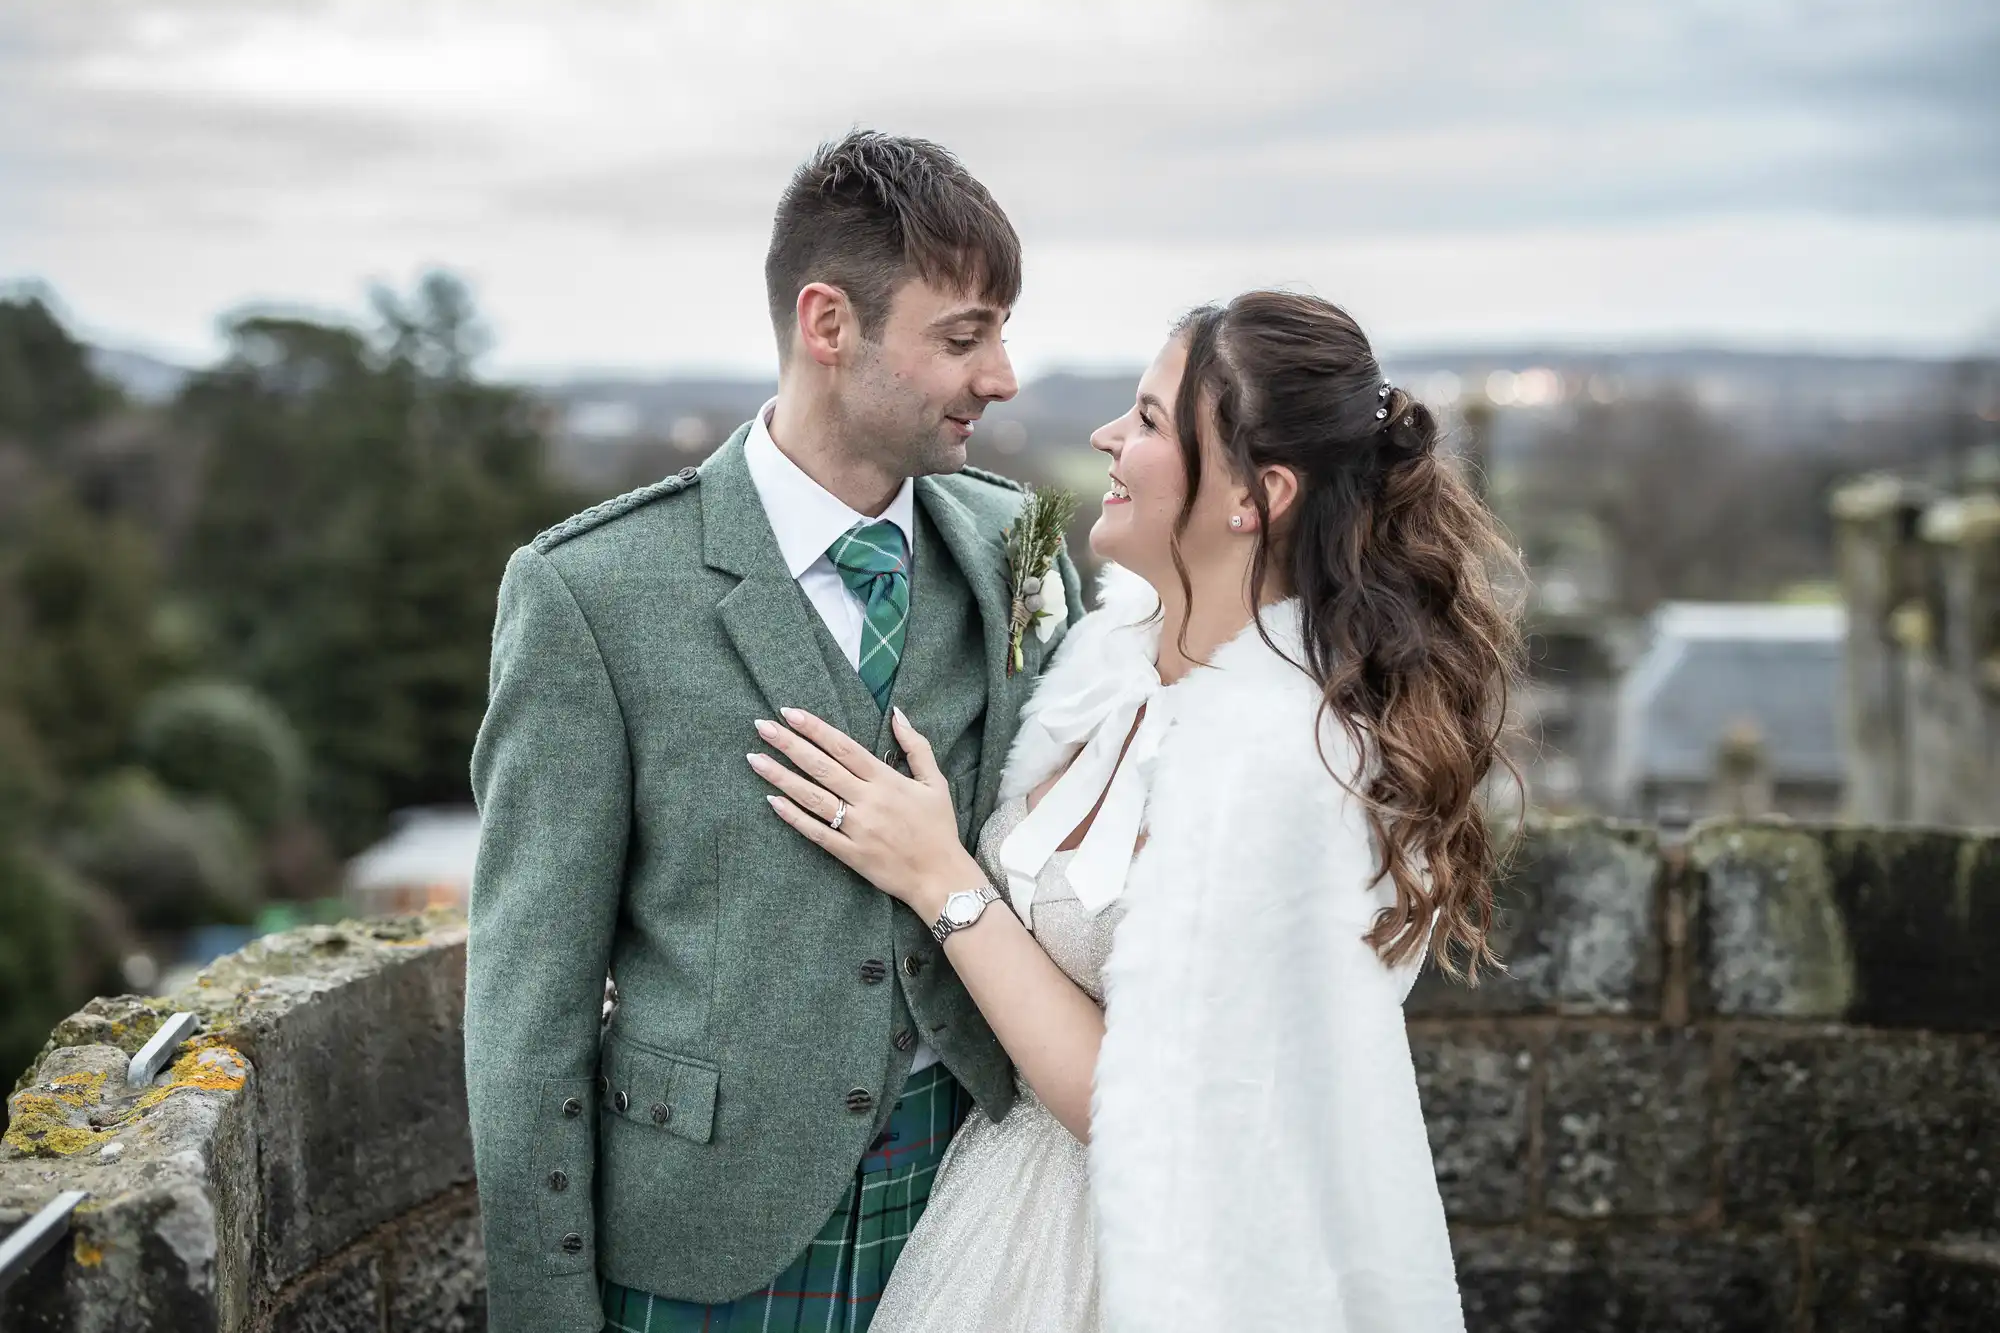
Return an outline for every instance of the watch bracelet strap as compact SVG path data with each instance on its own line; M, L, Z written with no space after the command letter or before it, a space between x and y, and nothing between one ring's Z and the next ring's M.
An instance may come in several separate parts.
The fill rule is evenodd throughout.
M942 945L950 934L975 924L984 915L984 910L1002 897L999 891L989 883L975 890L968 890L978 895L981 905L981 912L973 920L962 925L954 925L946 921L942 913L936 921L931 924L930 929L935 941Z

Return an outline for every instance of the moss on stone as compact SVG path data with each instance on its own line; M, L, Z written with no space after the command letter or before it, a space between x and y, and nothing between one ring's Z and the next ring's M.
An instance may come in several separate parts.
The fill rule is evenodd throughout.
M1841 1016L1854 1001L1858 983L1854 955L1836 897L1829 859L1828 831L1779 822L1713 823L1697 825L1687 843L1688 862L1705 877L1704 910L1710 934L1712 979L1723 1012L1775 1012L1798 1016Z

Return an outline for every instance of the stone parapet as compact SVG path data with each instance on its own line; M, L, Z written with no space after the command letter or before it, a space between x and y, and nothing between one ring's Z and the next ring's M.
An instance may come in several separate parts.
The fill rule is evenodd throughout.
M465 925L447 915L311 927L261 940L211 966L183 991L163 999L125 996L96 1000L61 1025L9 1101L11 1120L0 1155L0 1229L11 1229L62 1189L86 1189L67 1244L46 1256L0 1299L0 1328L71 1330L471 1329L483 1323L483 1275L461 1069ZM125 1087L128 1059L176 1009L195 1012L201 1027L150 1088Z
M1694 908L1691 1000L1696 1013L1735 1017L1841 1020L1874 1027L1986 1032L2000 1030L2000 835L1939 830L1761 823L1698 827L1685 847L1688 896Z
M1976 833L1760 823L1701 824L1667 851L1645 830L1588 820L1530 824L1500 889L1507 974L1466 993L1428 976L1411 998L1412 1047L1472 1331L1631 1330L1967 1333L2000 1329L2000 985L2000 838Z
M1649 827L1590 818L1548 818L1531 821L1510 841L1504 878L1496 891L1497 914L1491 942L1507 963L1508 975L1466 989L1431 969L1422 976L1407 1005L1411 1016L1566 1014L1658 1015L1662 1001L1663 942L1657 924L1660 909L1661 867L1657 834Z
M1411 1043L1472 1332L1967 1333L2000 1328L2000 855L1995 835L1764 823L1703 824L1667 848L1651 830L1589 820L1531 822L1510 857L1496 937L1510 970L1469 992L1426 976L1409 1003ZM0 1157L0 1227L12 1225L63 1188L91 1189L72 1236L0 1301L0 1326L10 1330L460 1330L482 1325L484 1277L461 1084L464 923L438 916L313 928L260 941L168 1000L100 999L66 1021L11 1103L16 1118ZM120 1090L125 1059L174 1008L194 1009L204 1026L151 1089Z

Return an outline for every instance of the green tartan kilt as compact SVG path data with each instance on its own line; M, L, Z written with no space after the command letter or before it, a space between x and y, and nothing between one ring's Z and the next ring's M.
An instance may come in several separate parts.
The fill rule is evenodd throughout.
M819 1333L866 1333L897 1258L926 1208L936 1170L954 1133L970 1109L971 1099L940 1063L911 1076L881 1135L863 1158L838 1207L803 1253L765 1288L724 1304L709 1305L671 1300L599 1278L606 1333L792 1333L809 1329Z

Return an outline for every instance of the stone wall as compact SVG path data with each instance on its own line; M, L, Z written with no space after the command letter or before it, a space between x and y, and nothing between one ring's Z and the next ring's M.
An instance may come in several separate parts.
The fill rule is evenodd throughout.
M187 990L167 998L99 998L64 1022L10 1099L11 1120L0 1155L0 1232L9 1231L62 1189L89 1190L68 1238L0 1298L0 1329L13 1333L257 1330L261 1332L482 1329L484 1280L462 1073L464 922L442 915L311 927L264 939L208 968ZM202 1028L149 1089L125 1087L127 1061L170 1013L186 1008L202 1018Z
M1411 1001L1413 1040L1472 1333L1950 1332L2000 1327L2000 837L1775 824L1706 825L1667 850L1650 830L1591 821L1537 823L1514 852L1498 941L1512 972L1468 992L1428 976ZM100 999L65 1023L11 1101L15 1119L0 1155L0 1230L13 1226L64 1187L92 1190L70 1237L0 1300L0 1330L366 1330L395 1333L482 1327L483 1276L460 1079L463 923L439 917L316 927L258 942L169 1000ZM194 1008L206 1025L153 1088L124 1092L124 1061L174 1008Z
M1466 992L1428 976L1411 1002L1413 1036L1441 1183L1455 1230L1469 1328L1516 1333L1604 1330L1833 1333L2000 1330L2000 837L1775 823L1699 825L1684 844L1662 852L1651 830L1578 821L1540 825L1522 842L1503 900L1512 976Z

